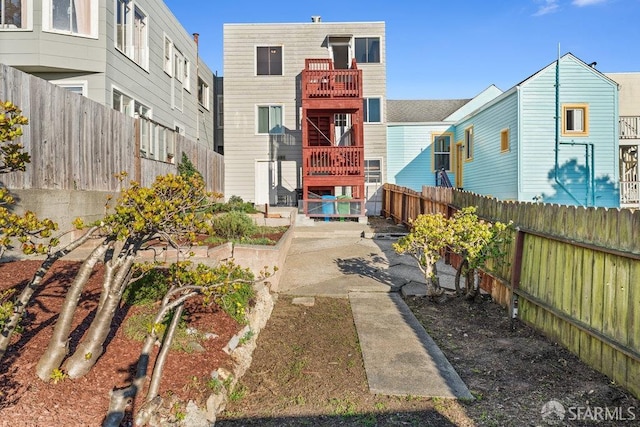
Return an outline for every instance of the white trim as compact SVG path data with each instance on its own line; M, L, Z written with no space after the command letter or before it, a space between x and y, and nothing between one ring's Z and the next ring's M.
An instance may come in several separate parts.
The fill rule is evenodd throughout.
M71 30L62 30L53 28L52 18L53 20L53 0L43 0L42 5L42 31L44 32L68 35L77 37L97 39L99 36L98 31L99 21L98 23L99 9L99 5L98 0L88 0L90 9L90 32L86 34L78 32L74 32Z
M124 37L122 49L118 44L118 26L117 19L120 0L114 0L114 14L113 18L114 26L114 48L149 73L150 50L150 31L149 27L150 23L149 14L133 0L129 1L128 5L130 14L125 16L124 29ZM144 50L140 49L140 56L139 61L136 61L136 47L134 44L134 35L136 16L136 12L143 16L144 28Z
M281 109L282 133L277 134L284 134L285 124L285 107L284 103L280 104L281 103L261 103L255 105L255 135L272 135L272 132L263 133L259 132L259 107L280 107Z
M199 105L206 109L206 110L210 110L210 87L208 83L204 81L205 80L197 76L197 96ZM204 87L202 95L202 103L200 97L200 90L201 82Z
M363 102L367 100L367 114L369 111L368 99L379 99L380 103L380 120L376 122L372 122L368 121L368 117L363 116L363 124L372 125L379 125L384 124L386 125L384 121L384 97L380 96L374 96L363 96Z
M173 77L173 53L174 45L172 39L165 33L163 33L163 57L162 61L163 65L162 66L165 73L171 77ZM169 62L167 65L167 40L169 44L168 49L169 47L168 58Z
M27 10L21 15L22 27L18 27L13 24L8 24L4 26L0 23L0 32L8 32L33 31L33 0L22 0L25 4L24 8ZM26 25L23 23L26 22Z
M74 80L60 79L58 80L51 80L48 82L64 88L75 87L80 87L82 90L81 95L87 97L88 97L88 80Z

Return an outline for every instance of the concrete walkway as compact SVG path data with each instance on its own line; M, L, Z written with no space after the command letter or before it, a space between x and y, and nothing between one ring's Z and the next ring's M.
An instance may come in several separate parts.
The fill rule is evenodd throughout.
M423 276L410 257L397 255L390 246L394 240L385 240L362 238L372 232L366 224L331 222L318 222L312 225L295 226L295 235L284 266L279 289L281 293L296 296L349 298L363 356L370 392L380 394L473 399L472 395L441 351L425 331L398 293L402 288L420 292L425 289ZM453 275L450 267L442 264L439 271L445 285L452 285Z

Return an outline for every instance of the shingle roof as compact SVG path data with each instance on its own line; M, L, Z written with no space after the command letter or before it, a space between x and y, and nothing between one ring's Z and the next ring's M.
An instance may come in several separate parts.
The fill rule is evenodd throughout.
M470 101L470 99L452 99L448 100L387 100L387 122L406 122L410 123L421 122L437 122L441 121Z

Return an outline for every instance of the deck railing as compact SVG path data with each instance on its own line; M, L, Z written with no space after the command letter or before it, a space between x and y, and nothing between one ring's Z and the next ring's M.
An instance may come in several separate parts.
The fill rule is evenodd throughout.
M640 206L640 181L620 181L620 202L623 207L632 205L633 206Z
M619 121L619 127L620 139L640 139L640 116L620 116Z
M361 96L362 86L362 70L358 70L354 60L351 69L333 69L333 61L325 59L306 59L305 64L305 68L302 73L302 80L303 98L345 98L343 97L357 98Z
M333 146L329 147L325 146L307 147L303 148L303 156L305 160L305 164L303 170L306 171L306 175L353 176L363 175L364 171L364 165L363 161L364 155L363 147L353 146Z

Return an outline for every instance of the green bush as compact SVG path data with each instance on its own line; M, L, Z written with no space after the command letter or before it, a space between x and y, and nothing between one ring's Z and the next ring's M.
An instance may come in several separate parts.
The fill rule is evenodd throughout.
M223 310L225 312L239 323L243 324L247 322L246 316L247 312L246 311L249 307L255 294L255 293L252 283L236 283L231 285L233 288L233 292L229 292L222 295L216 302Z
M145 273L142 277L131 284L126 288L123 294L123 300L130 305L146 305L161 300L169 289L169 285L166 270L162 269L152 269Z
M249 217L246 213L239 211L231 211L218 216L213 219L213 225L216 235L225 239L234 240L241 240L254 234L257 232L257 227L252 218Z
M237 211L248 213L255 213L259 212L252 203L248 202L244 202L242 198L234 195L230 197L229 201L225 203L218 203L213 205L211 210L215 213Z

